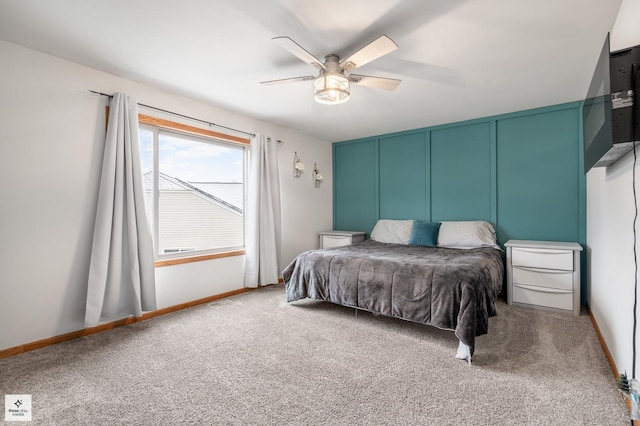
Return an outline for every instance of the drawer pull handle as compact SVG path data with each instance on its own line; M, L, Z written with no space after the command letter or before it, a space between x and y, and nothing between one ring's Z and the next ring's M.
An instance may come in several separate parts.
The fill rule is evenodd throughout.
M513 265L514 269L526 270L527 271L540 273L551 274L571 274L574 272L571 270L563 270L553 269L537 268L521 266Z
M330 239L345 239L348 237L338 236L323 236L323 238Z
M559 289L549 288L534 286L519 284L514 284L515 287L517 287L529 290L534 291L545 293L569 294L573 292L570 290L563 290Z

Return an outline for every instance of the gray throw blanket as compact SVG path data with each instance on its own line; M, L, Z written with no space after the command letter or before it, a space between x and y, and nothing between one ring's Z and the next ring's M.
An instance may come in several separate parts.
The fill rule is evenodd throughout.
M495 301L503 285L504 267L503 252L494 248L454 249L388 244L369 240L362 243L341 247L303 252L284 269L283 273L288 303L307 297L365 310L375 313L430 325L443 329L454 330L457 338L474 354L475 337L488 332L488 318L496 315Z

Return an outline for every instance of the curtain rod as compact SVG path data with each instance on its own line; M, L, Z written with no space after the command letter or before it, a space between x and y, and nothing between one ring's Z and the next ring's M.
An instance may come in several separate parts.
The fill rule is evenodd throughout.
M167 110L140 103L138 103L139 106L159 111L191 120L206 124L210 126L213 126L244 134L255 137L255 134L225 126L203 120L185 115L177 113ZM114 96L97 91L88 90L89 92L103 96L111 98Z

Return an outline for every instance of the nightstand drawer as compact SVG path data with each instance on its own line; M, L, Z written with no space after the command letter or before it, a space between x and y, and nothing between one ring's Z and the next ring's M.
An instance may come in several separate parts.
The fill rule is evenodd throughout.
M345 235L321 235L321 248L329 248L349 245L352 244L352 237Z
M540 306L544 306L559 309L571 311L574 309L573 302L573 292L564 290L553 289L549 288L518 284L513 283L513 302Z
M528 248L512 247L512 262L513 266L521 266L538 268L562 270L573 271L573 251L569 250L540 249L534 248Z
M365 233L360 231L337 231L323 231L319 233L320 239L320 248L323 249L344 246L362 242L365 240Z
M573 271L541 269L513 266L513 281L514 285L519 284L529 285L542 287L553 288L561 290L572 291L573 287Z

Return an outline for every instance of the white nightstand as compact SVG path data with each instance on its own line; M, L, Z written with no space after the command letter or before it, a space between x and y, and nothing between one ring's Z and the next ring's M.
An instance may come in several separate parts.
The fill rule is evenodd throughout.
M507 303L539 306L571 312L576 316L580 314L580 252L582 248L579 244L572 242L550 242L540 241L510 240L505 243L507 264Z
M323 231L319 232L320 244L320 249L349 245L364 241L365 237L365 232L353 231Z

